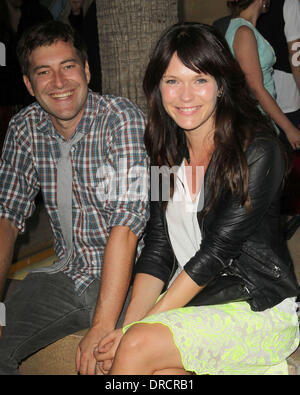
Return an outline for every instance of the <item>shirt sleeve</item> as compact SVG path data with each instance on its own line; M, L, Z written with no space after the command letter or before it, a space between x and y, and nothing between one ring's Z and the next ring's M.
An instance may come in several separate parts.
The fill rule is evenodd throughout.
M25 221L33 212L35 207L34 202L35 197L39 191L38 178L35 170L30 152L30 146L29 142L16 123L12 120L9 125L0 161L0 175L1 179L0 186L0 217L8 219L13 222L20 232L24 232L25 228Z
M114 192L110 199L109 205L111 214L109 222L109 227L118 226L128 226L139 239L143 232L149 217L149 160L145 150L144 141L145 120L141 112L129 101L124 101L124 105L115 117L114 121L111 126L113 130L111 134L112 138L108 156L109 161L114 170L114 179L111 185Z
M284 5L283 12L284 19L285 23L285 34L287 42L290 42L295 40L300 39L300 1L298 0L286 0Z

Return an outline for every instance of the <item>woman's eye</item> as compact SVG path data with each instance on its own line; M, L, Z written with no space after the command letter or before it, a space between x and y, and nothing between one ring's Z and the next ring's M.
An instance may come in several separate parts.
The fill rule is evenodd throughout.
M169 79L171 80L166 80L166 83L170 85L172 85L176 84L177 81L173 79Z
M204 78L199 78L198 80L197 78L197 83L202 84L207 82L208 81Z

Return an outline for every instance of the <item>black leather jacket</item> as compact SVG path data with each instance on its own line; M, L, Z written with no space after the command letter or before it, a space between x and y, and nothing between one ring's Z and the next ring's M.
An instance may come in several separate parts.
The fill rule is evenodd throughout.
M233 278L238 280L240 288L246 295L252 310L261 311L274 306L286 298L298 295L300 291L295 275L292 261L282 234L280 223L279 205L285 166L283 155L279 143L275 137L255 137L246 152L249 169L249 189L251 200L251 211L247 214L244 207L240 206L239 202L232 194L228 188L224 188L212 210L200 221L200 211L197 216L202 235L202 240L199 250L184 266L186 273L199 285L207 285L203 292L212 284L217 289L224 279ZM176 262L169 239L162 202L152 201L151 206L150 218L146 228L145 239L145 246L136 266L136 273L147 273L162 280L167 285L176 269ZM204 180L204 206L209 196L209 190L207 180L210 169L209 165ZM225 295L221 296L220 303L227 301Z

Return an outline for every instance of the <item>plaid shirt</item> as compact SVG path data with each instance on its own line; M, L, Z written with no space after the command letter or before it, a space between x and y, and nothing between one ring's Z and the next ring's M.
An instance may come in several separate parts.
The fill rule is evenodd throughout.
M73 177L73 239L74 255L70 264L63 271L75 281L75 288L79 294L96 278L100 278L105 248L112 227L117 225L128 226L140 239L148 218L148 197L145 189L139 190L141 182L133 188L133 182L129 186L132 191L131 195L124 193L124 182L121 190L116 180L122 181L131 169L139 169L143 182L148 180L148 160L143 143L144 121L142 113L127 99L110 96L101 96L90 91L88 97L84 114L75 131L81 131L85 135L71 148L71 157ZM54 246L56 254L60 260L66 253L66 246L62 235L57 206L56 181L56 164L60 154L58 141L64 138L55 130L49 116L38 103L34 103L17 114L10 122L0 164L1 181L0 186L0 216L11 220L22 233L25 228L25 221L34 211L34 200L39 190L41 190L50 221L55 241ZM135 171L134 181L141 180Z

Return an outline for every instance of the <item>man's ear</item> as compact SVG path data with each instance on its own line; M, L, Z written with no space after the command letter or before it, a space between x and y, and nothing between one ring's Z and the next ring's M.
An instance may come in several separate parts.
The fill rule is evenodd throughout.
M89 84L91 77L89 66L88 62L86 61L84 70L85 72L86 77L87 81L88 85Z
M27 89L30 94L30 95L35 96L34 91L33 91L31 83L29 79L26 75L23 75L23 80L25 85Z

